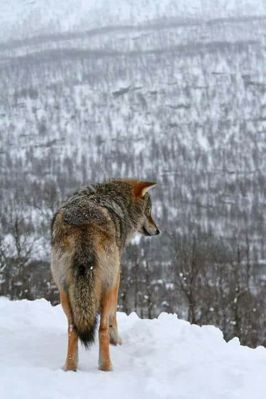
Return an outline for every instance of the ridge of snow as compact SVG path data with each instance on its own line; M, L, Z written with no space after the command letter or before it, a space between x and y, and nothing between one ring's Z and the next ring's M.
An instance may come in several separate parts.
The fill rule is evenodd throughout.
M120 332L124 345L110 348L115 371L107 373L97 370L98 342L87 351L80 347L80 360L78 373L64 372L61 367L66 353L66 320L60 306L53 307L44 299L33 301L10 301L5 298L0 298L0 351L2 360L0 368L0 397L7 399L29 399L37 397L42 399L93 398L148 398L211 399L260 399L265 396L266 350L261 347L254 350L240 345L236 338L228 343L224 341L220 330L211 326L200 327L178 319L175 315L162 313L157 320L140 320L134 312L128 316L122 313L118 314Z
M264 0L220 0L214 2L211 0L191 0L188 6L187 0L93 0L66 0L62 1L46 0L1 0L0 27L0 43L6 40L19 39L46 34L99 28L110 25L125 24L131 24L135 25L156 19L165 18L181 18L179 19L195 18L200 19L205 18L220 18L242 16L260 16L266 13L266 5Z

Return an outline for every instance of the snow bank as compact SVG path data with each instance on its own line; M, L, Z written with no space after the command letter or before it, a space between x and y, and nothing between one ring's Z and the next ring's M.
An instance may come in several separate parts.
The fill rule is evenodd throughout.
M211 326L199 327L177 319L175 315L163 314L156 320L140 320L134 313L129 316L119 313L120 332L124 343L121 347L111 347L114 371L106 373L97 370L98 343L86 351L81 347L79 372L75 373L62 371L66 347L66 319L60 307L52 307L45 300L12 302L0 297L0 352L1 356L0 387L0 399L25 399L38 398L42 399L113 398L141 398L216 399L257 399L265 397L266 377L266 350L260 347L255 350L240 346L237 338L228 343L223 340L221 331Z

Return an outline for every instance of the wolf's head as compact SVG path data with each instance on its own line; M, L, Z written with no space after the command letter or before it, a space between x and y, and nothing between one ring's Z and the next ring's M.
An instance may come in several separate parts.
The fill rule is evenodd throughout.
M135 183L134 188L134 193L142 211L139 217L138 232L146 236L152 236L160 234L160 231L157 226L151 215L152 208L152 204L150 195L148 191L157 185L153 182L144 182L140 181Z
M122 241L127 242L133 237L134 233L138 232L146 236L151 236L158 235L160 232L151 215L151 211L152 205L149 190L156 186L156 183L123 178L114 180L107 183L98 185L96 194L101 197L100 203L111 211L110 213Z

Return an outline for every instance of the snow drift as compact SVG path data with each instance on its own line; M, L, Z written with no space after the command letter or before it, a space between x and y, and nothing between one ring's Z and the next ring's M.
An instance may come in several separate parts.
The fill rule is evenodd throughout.
M4 399L38 398L42 399L81 398L142 398L215 399L264 398L266 369L266 350L261 347L254 349L240 346L237 338L228 343L224 341L220 330L211 326L199 327L177 319L176 315L162 314L157 320L140 320L134 312L129 316L119 313L120 332L123 339L123 346L111 347L114 371L107 373L97 370L98 342L87 351L80 347L79 372L63 372L62 367L66 350L66 319L60 307L53 307L45 300L11 302L4 298L0 298L0 352L1 356L0 387L0 397Z

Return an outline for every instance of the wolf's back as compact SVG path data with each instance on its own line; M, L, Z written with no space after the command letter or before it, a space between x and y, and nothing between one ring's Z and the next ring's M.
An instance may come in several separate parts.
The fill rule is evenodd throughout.
M77 332L78 336L85 347L89 346L94 341L94 337L97 320L97 314L99 303L97 295L95 278L96 272L97 260L92 247L91 248L87 242L82 242L76 244L75 252L73 256L71 272L72 276L71 282L68 288L68 292L74 321L74 325Z

